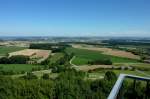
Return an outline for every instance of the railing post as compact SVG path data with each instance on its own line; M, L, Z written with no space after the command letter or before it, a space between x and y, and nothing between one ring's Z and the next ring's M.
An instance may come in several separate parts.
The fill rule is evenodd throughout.
M148 99L150 90L149 86L150 88L150 84L148 80L147 82L146 89L146 94L145 99Z
M134 93L136 90L136 80L135 79L133 83Z
M124 95L123 91L124 87L123 89L124 85L122 82L122 85L120 89L118 94L117 99L124 99L123 96Z
M123 85L123 80L126 78L134 79L133 84L133 91L136 92L136 80L147 81L146 92L147 95L145 95L145 98L148 99L150 95L149 96L150 90L150 78L146 77L137 76L133 75L124 74L120 74L120 75L112 89L107 99L123 99L124 98Z

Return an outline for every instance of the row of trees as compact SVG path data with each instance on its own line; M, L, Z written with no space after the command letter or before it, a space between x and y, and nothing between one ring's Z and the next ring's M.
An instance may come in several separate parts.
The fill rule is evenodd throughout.
M43 65L47 68L53 69L52 70L52 72L57 73L61 72L69 68L70 67L70 63L69 62L71 58L72 58L74 54L73 53L69 54L65 52L63 52L63 57L62 57L57 60L53 62L52 63L50 59L51 57L51 56L41 63Z
M109 59L98 59L100 60L88 61L88 64L93 65L112 65L112 61Z
M53 73L58 73L64 71L65 71L65 70L70 68L70 63L69 62L70 60L73 56L73 54L68 54L65 52L64 51L64 56L55 62L56 63L50 64L50 68L51 68Z
M107 44L108 45L112 46L121 45L128 45L141 46L141 45L144 46L149 46L150 44L150 42L148 41L141 40L135 41L137 40L132 41L134 40L130 40L124 39L125 40L121 39L112 39L108 40L103 40L102 42Z
M30 47L28 48L33 49L38 49L51 50L53 53L60 52L64 51L65 48L69 46L69 45L61 43L44 43L40 44L30 44Z
M0 58L0 64L25 64L31 59L27 56L19 55L15 55L17 56L5 57Z

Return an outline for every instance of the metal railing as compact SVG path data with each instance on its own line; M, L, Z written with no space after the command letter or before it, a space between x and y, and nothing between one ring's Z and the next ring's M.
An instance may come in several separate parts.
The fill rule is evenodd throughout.
M112 89L107 99L123 99L123 95L122 90L123 82L125 78L129 78L134 80L134 86L135 88L136 80L146 81L147 83L147 88L149 88L148 85L149 87L150 78L148 77L144 77L132 75L124 74L120 74L120 75Z

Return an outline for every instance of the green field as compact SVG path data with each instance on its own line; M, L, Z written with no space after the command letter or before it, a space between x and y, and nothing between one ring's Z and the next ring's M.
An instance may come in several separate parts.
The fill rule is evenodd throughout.
M7 47L9 46L0 46L0 56L4 56L11 52L17 51L25 49L26 48L22 47L11 46Z
M62 53L55 53L54 55L50 57L50 63L54 63L62 57L65 55Z
M48 58L49 64L49 65L54 64L58 61L60 61L58 60L64 56L64 54L62 53L54 53L54 55L52 55Z
M74 59L72 62L74 64L79 65L83 65L88 63L88 61L91 61L101 59L107 58L111 59L113 63L136 63L139 61L137 60L131 59L119 57L109 55L105 55L103 54L99 51L94 51L83 49L72 48L70 47L71 48L66 48L66 52L69 53L74 53L76 57Z
M0 64L0 70L5 71L10 71L19 72L23 71L27 72L32 70L32 68L38 68L40 65L24 64Z

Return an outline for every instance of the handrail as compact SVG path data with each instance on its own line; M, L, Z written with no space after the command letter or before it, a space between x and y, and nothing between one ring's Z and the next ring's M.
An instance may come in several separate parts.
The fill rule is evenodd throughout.
M129 78L133 79L146 81L150 81L150 78L146 77L137 76L133 75L124 74L120 74L119 77L116 82L109 95L107 99L117 99L117 97L122 86L123 82L123 81L125 78Z

